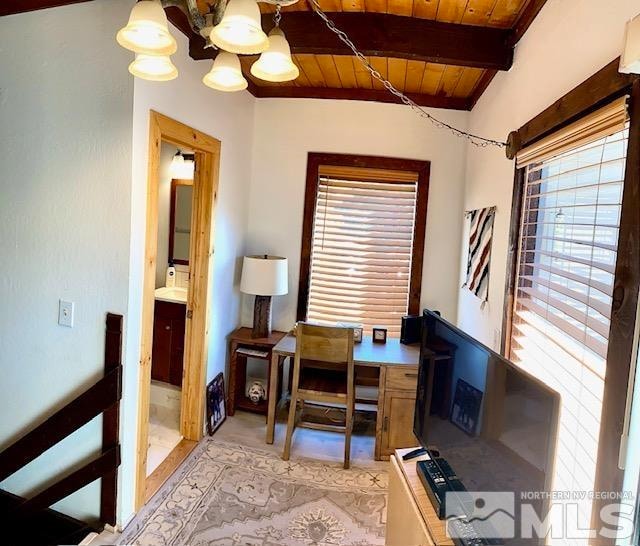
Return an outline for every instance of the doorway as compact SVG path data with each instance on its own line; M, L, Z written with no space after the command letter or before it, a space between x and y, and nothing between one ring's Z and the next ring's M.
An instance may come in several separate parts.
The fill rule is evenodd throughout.
M208 281L213 253L213 221L218 180L220 141L156 112L150 111L145 263L143 295L142 332L139 386L138 435L136 474L136 511L154 494L190 452L203 435L205 406L205 385L207 354ZM185 172L193 161L193 174L176 174L171 165Z
M158 219L152 355L149 418L149 430L146 472L147 482L145 490L153 489L155 482L164 480L167 463L163 464L174 451L183 439L180 428L186 321L186 309L189 287L191 228L195 158L193 151L177 147L163 140L161 144L158 174Z

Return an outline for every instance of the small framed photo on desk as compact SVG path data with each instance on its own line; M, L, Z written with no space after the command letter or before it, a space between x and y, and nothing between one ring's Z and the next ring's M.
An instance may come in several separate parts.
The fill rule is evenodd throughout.
M373 327L372 332L372 341L375 343L386 343L387 339L387 329L382 327Z

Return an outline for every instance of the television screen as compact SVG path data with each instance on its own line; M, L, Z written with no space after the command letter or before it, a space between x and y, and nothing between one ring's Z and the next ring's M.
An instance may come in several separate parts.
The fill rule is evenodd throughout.
M515 365L431 311L425 311L423 315L422 349L413 431L423 447L439 452L453 470L467 491L484 492L512 492L518 500L537 492L551 491L559 401L558 394ZM533 543L513 539L504 544ZM543 508L537 502L537 512Z

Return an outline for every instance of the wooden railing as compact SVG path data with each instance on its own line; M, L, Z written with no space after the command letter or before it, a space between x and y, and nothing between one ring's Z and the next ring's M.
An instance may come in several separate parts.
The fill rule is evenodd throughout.
M117 469L120 464L119 427L119 403L122 393L122 332L123 316L108 313L106 320L105 359L105 374L103 378L0 453L0 481L4 480L97 416L103 413L102 449L100 455L80 468L61 478L33 497L16 503L0 517L6 523L21 521L75 492L101 477L100 521L115 526L117 485Z

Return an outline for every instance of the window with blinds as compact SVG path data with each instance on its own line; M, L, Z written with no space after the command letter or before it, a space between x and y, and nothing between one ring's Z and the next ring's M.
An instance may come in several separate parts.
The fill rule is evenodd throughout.
M593 490L595 476L617 250L628 134L625 100L621 99L518 155L518 166L526 170L510 346L510 358L559 392L562 398L554 490ZM586 521L590 516L592 501L586 498L580 505L580 514Z
M307 306L307 320L325 324L340 322L360 323L368 333L373 325L387 327L389 336L399 337L401 318L408 313L418 185L418 174L408 171L320 166L312 235L309 292Z

